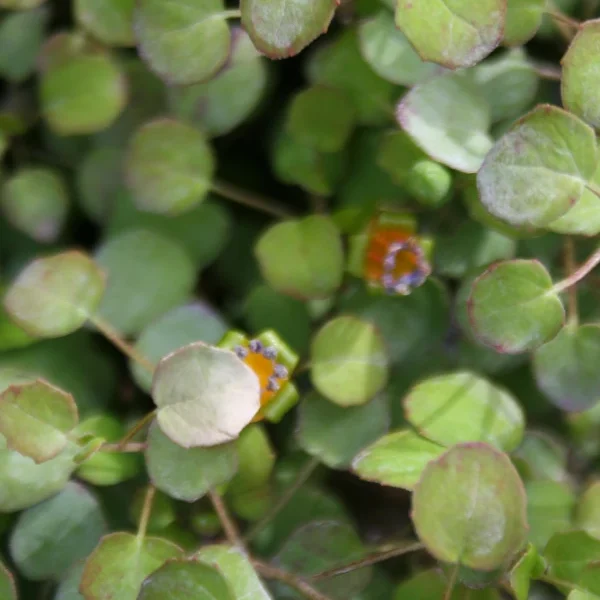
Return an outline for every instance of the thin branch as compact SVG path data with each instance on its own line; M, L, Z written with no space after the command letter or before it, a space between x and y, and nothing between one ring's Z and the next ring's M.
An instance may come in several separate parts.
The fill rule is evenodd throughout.
M311 577L312 582L331 578L368 566L396 557L412 552L424 549L424 545L418 541L414 543L396 547L374 553L340 567L336 567L320 573Z
M236 525L233 519L229 514L224 502L219 494L212 489L208 494L230 544L244 551L245 552L244 544L241 538Z
M575 29L580 29L580 23L575 19L555 8L548 8L545 12L556 21L563 23Z
M112 453L134 453L141 452L145 451L147 447L147 443L143 442L130 442L123 445L120 443L110 443L104 444L100 447L99 451L107 452Z
M453 569L444 594L443 600L450 600L457 580L460 563L457 563Z
M214 181L211 188L213 192L227 199L245 206L250 207L276 217L285 218L290 216L290 212L284 207L275 201L255 193L249 192L245 190L226 182L218 181Z
M297 591L310 600L331 600L326 596L312 586L305 580L293 574L257 560L252 560L253 565L260 575L267 579L276 580L283 582Z
M600 263L600 249L598 249L577 269L570 275L553 286L552 292L557 293L563 292L580 281Z
M575 250L575 246L573 238L571 236L567 236L565 240L564 257L565 269L567 276L569 276L576 271ZM578 307L577 286L573 285L568 290L568 319L571 324L577 325L578 321Z
M131 428L124 436L115 446L119 449L116 451L122 451L128 443L131 440L153 419L156 413L156 409L155 409L143 417L131 427Z
M148 523L156 490L154 486L151 483L148 487L144 500L139 526L138 528L137 539L141 541L145 536Z
M133 346L126 342L122 335L108 323L99 317L94 317L90 320L96 328L124 354L140 365L150 373L153 373L155 367L152 362L136 350Z
M553 65L539 63L537 62L532 62L531 65L536 74L541 78L546 80L553 81L562 81L562 73L561 69Z
M293 497L298 490L306 481L314 471L319 464L318 458L311 458L298 473L296 478L292 484L285 491L268 513L249 530L244 537L244 541L248 542L254 538L288 503Z

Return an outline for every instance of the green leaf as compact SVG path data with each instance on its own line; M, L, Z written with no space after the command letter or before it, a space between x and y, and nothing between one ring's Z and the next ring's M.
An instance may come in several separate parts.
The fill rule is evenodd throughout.
M103 537L100 543L86 561L80 588L86 600L136 600L144 579L156 570L169 559L179 557L182 551L175 545L163 539L150 537L140 538L128 533L117 532Z
M426 379L417 384L404 399L403 404L407 420L425 437L447 447L464 442L485 442L507 452L514 450L522 442L525 426L525 418L520 406L513 396L502 388L495 386L487 380L469 372L458 372Z
M534 36L541 24L546 6L546 0L507 0L506 22L504 28L504 33L503 44L510 46L517 46L525 44Z
M186 85L209 79L227 60L231 42L229 29L226 19L228 15L223 0L211 0L191 3L186 0L172 0L168 2L161 0L139 0L134 15L135 31L141 56L146 60L151 69L169 84Z
M240 4L242 25L249 35L257 49L271 58L285 58L293 56L300 52L316 38L327 30L332 19L336 4L336 0L241 0Z
M0 7L9 9L14 10L28 10L36 7L42 4L46 0L0 0Z
M375 396L384 386L387 381L389 361L383 340L376 328L368 322L352 317L341 316L331 320L318 331L311 345L311 379L317 391L331 401L343 407L364 404Z
M355 112L353 106L347 102L344 93L335 89L322 86L313 86L300 91L291 100L287 115L286 128L287 133L298 142L325 153L340 151L346 144L353 130L355 118Z
M257 375L231 351L214 348L199 342L184 347L163 358L155 371L153 383L152 396L158 408L157 421L163 432L178 445L187 448L202 446L212 446L233 440L238 437L241 431L252 419L260 407L260 389Z
M154 422L150 429L146 454L146 464L149 476L154 485L172 498L189 502L193 502L201 498L210 490L230 480L235 475L237 468L237 457L235 448L233 444L225 444L210 448L183 448L170 440Z
M275 564L300 575L307 577L335 567L340 566L361 558L366 554L366 550L357 534L349 524L336 521L312 521L297 529L287 540L274 559ZM353 597L366 587L372 576L372 567L364 567L328 580L319 581L315 587L333 600Z
M418 534L430 553L439 560L461 564L474 569L489 571L504 566L523 546L527 532L526 515L526 499L521 481L508 456L483 443L458 444L427 465L413 493L413 507L412 518Z
M11 386L0 394L0 432L5 438L9 448L31 458L38 464L50 460L62 452L69 442L69 434L76 425L78 420L77 408L72 396L42 380L38 380L32 383Z
M199 600L235 600L226 582L219 570L193 559L176 559L168 562L148 576L143 583L137 600L162 600L166 598L170 600L187 600L191 598Z
M211 186L215 163L211 147L201 132L189 125L169 118L162 118L147 123L137 130L130 142L125 167L128 186L133 195L135 204L139 209L157 213L178 214L186 212L205 198Z
M49 11L44 8L39 8L22 12L6 15L0 24L0 74L10 81L21 82L31 75L35 69L37 57L43 42L44 33L49 17Z
M150 512L147 523L147 531L151 533L163 531L173 524L177 518L176 509L176 503L167 495L157 490L154 496ZM145 499L148 492L149 486L145 486L138 489L135 494L129 511L132 522L138 527L141 525L141 521Z
M536 260L528 260L519 259L494 264L475 280L468 302L469 316L473 331L481 342L499 352L513 354L535 349L553 338L560 330L564 322L564 308L558 296L553 290L550 276L542 264Z
M483 59L497 47L502 38L506 8L506 3L502 0L484 0L474 3L469 0L457 0L449 3L444 0L422 0L416 3L409 0L399 0L396 9L396 23L413 45L423 60L435 62L452 69L472 66Z
M551 537L556 533L570 529L572 524L572 515L576 500L575 495L567 483L545 480L527 482L526 486L527 500L527 516L530 527L529 540L538 548L544 548Z
M578 500L575 516L575 525L577 529L581 529L594 538L600 540L600 481L594 481L587 486Z
M549 541L543 554L548 564L547 575L567 583L578 585L585 568L590 564L600 560L600 541L593 538L583 531L568 531L554 534Z
M215 344L220 341L227 331L227 326L222 317L209 306L200 302L196 302L175 308L161 316L142 331L135 345L137 351L154 363L169 353L181 347L196 341L200 341L210 344ZM152 384L152 376L142 366L130 360L130 369L135 380L140 387L146 391L150 391Z
M270 596L265 587L257 575L248 558L239 549L222 545L203 546L194 556L203 563L208 564L218 569L226 581L233 595L233 600L270 600Z
M567 466L568 452L566 447L547 433L529 430L525 434L523 441L517 450L513 453L513 457L524 461L527 467L527 477L533 479L548 479L561 482L567 480Z
M59 337L73 332L83 325L96 310L104 294L105 281L101 270L87 255L76 251L70 251L33 261L19 274L8 290L4 298L4 305L11 318L30 334L40 337Z
M111 46L134 46L135 42L133 30L133 15L135 0L74 0L74 7L75 18L78 23L97 39Z
M543 559L540 558L535 546L528 544L527 549L512 568L509 575L510 579L510 585L514 593L517 600L528 600L531 580L537 577L543 573L544 567Z
M335 469L347 468L358 453L386 432L389 426L389 414L387 398L382 394L363 406L351 407L340 407L313 392L300 403L297 432L298 442L303 450L319 459L324 464Z
M62 577L69 568L79 560L85 558L93 550L105 531L106 527L98 500L83 487L75 483L69 483L59 494L27 510L21 514L11 534L10 543L11 556L21 573L30 580L41 580Z
M600 112L598 105L600 98L600 88L597 81L598 75L597 64L595 59L600 32L600 20L591 20L582 24L562 60L562 69L561 88L562 98L565 108L596 128L600 126Z
M43 168L25 168L18 171L11 177L4 182L0 204L7 219L13 226L22 231L38 242L46 243L55 242L62 230L67 216L69 202L67 192L66 184L60 174L54 170Z
M570 323L558 333L556 337L536 350L533 359L533 363L537 384L551 402L563 410L574 412L580 412L594 406L599 400L600 375L597 366L600 361L600 327L591 324L579 326Z
M97 251L95 257L99 265L107 272L108 284L97 315L106 320L123 334L137 333L162 314L186 300L194 285L196 276L195 269L190 259L180 245L169 239L147 230L134 230L125 232L106 241ZM136 302L130 302L132 291L136 294Z
M79 585L81 580L81 576L84 568L84 561L80 561L69 570L65 577L60 580L55 593L54 600L85 600L79 591Z
M396 108L396 118L401 127L408 133L416 144L433 159L461 172L472 173L478 170L493 143L489 135L489 130L491 123L490 110L485 100L466 75L449 73L433 77L411 89L403 98Z
M361 478L365 480L378 482L384 485L413 490L419 480L424 469L429 462L439 457L445 450L443 446L428 440L409 430L401 430L386 435L358 454L352 462L353 471Z
M247 34L240 28L233 28L232 33L232 44L228 60L219 72L207 82L189 86L172 88L169 95L170 103L176 116L196 125L210 136L220 136L229 133L253 115L259 106L267 90L268 80L268 69L267 62L255 48Z
M122 111L127 102L127 94L126 81L122 71L109 54L98 51L68 55L53 63L42 73L40 83L40 100L42 114L53 132L63 136L93 133L104 129L113 123ZM47 46L41 53L49 53Z
M477 183L482 203L493 215L513 225L522 226L543 227L565 214L582 195L597 166L597 147L593 130L575 116L559 108L548 105L541 105L517 122L494 146L487 156L478 174Z
M358 30L361 52L364 59L378 75L394 84L406 86L413 86L423 81L435 73L439 69L435 64L425 62L421 59L403 33L398 30L390 13L386 10L381 10L373 17L359 23Z
M414 575L409 579L402 582L396 589L394 596L394 600L407 600L411 598L422 600L438 600L443 597L448 586L448 582L441 571L437 569L428 569L430 570L421 571ZM456 585L448 599L449 600L500 600L500 596L497 590L492 588L475 589L461 585Z
M4 600L18 600L14 577L12 573L0 562L0 597Z
M279 292L303 299L325 298L335 292L342 282L344 266L344 257L340 233L330 218L319 215L313 215L302 219L286 221L270 227L260 238L255 247L255 253L263 276L271 287Z

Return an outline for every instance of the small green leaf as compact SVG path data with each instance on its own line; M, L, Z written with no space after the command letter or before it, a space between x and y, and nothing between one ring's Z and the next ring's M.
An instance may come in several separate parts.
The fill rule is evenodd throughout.
M581 529L594 538L600 540L600 481L594 481L584 490L578 501L575 516L575 525L577 529Z
M461 564L474 569L487 571L502 567L522 548L527 534L526 511L526 499L521 481L508 456L483 443L458 444L427 465L413 493L413 507L412 518L418 534L430 553L442 561Z
M9 448L31 458L38 464L56 457L67 445L69 441L68 435L77 424L78 418L77 408L72 396L42 380L38 380L32 383L11 386L0 395L0 432L5 438Z
M145 578L156 570L169 559L178 557L181 553L180 547L160 538L148 537L141 539L128 533L117 532L104 536L85 564L80 590L86 600L137 600L140 589Z
M163 432L178 445L187 448L202 446L212 446L233 440L238 437L241 431L252 419L260 407L260 390L258 376L232 352L208 346L199 342L184 347L163 358L155 371L153 383L152 396L158 408L157 421Z
M111 46L131 46L135 45L133 30L133 13L135 0L74 0L75 20L97 39Z
M562 60L562 71L561 86L562 98L565 108L580 117L595 128L600 127L600 111L598 107L600 99L600 88L598 84L598 70L596 58L597 48L600 37L600 20L592 20L583 23Z
M62 577L71 566L89 555L107 529L98 500L80 485L71 482L57 495L27 510L21 514L11 534L10 543L11 556L21 573L29 579L40 580Z
M149 476L156 487L171 497L188 502L193 502L204 496L208 491L230 480L235 475L237 468L237 457L235 448L233 444L225 444L210 448L183 448L170 440L154 422L150 429L146 454L146 463Z
M181 347L196 341L200 341L210 344L215 344L220 341L227 331L228 327L221 316L209 306L199 302L175 308L161 316L142 331L135 345L135 349L152 362L156 362L169 353ZM150 391L152 383L152 376L142 366L130 360L130 369L135 380L142 389Z
M40 82L40 99L42 113L52 131L59 135L64 136L93 133L104 129L113 123L119 115L127 102L127 94L126 81L122 71L110 55L101 51L81 52L63 56L43 71ZM48 47L49 41L41 53L50 55Z
M177 517L177 509L175 501L158 489L154 496L150 513L147 523L147 531L150 533L163 531L176 521ZM144 501L149 490L149 486L145 486L138 489L135 494L129 511L132 522L138 527L141 525L141 519L143 512Z
M446 73L432 78L412 88L403 98L396 108L396 118L401 127L408 133L416 144L433 159L461 172L472 173L478 170L493 143L488 133L491 124L490 109L480 93L465 74Z
M513 354L533 350L550 340L560 331L564 321L564 308L559 298L552 288L552 280L543 265L536 260L520 260L497 263L489 268L475 280L468 302L469 318L475 334L482 343L493 348L498 352Z
M457 372L451 374L432 377L422 381L415 386L404 399L403 404L407 420L425 437L447 447L464 442L486 442L508 453L518 447L523 437L525 426L524 414L515 398L505 390L470 372Z
M541 24L546 6L546 0L507 0L506 24L505 22L503 44L510 46L517 46L525 44L534 36Z
M15 322L28 332L39 337L59 337L73 332L82 326L96 310L104 292L105 282L103 274L96 264L85 254L74 250L33 261L22 271L9 288L4 298L4 306Z
M387 398L382 394L363 406L351 407L340 407L313 392L300 403L299 420L297 431L298 443L303 450L319 459L324 464L332 468L340 469L349 466L355 456L386 432L389 426L389 414Z
M529 544L527 549L512 568L509 575L510 579L510 585L514 593L517 600L528 600L531 580L537 577L543 573L544 567L543 559L540 558L535 546Z
M221 70L207 82L190 86L171 88L169 96L170 103L176 116L196 125L210 136L220 136L229 133L253 115L260 104L267 90L268 80L268 68L266 59L259 54L245 31L235 27L232 31L232 45L229 58Z
M361 479L378 482L384 485L412 490L419 480L424 469L429 462L437 458L445 451L444 447L419 436L410 430L401 430L384 436L355 457L352 463L353 470Z
M352 406L366 403L382 389L388 378L389 361L383 340L376 328L368 322L352 317L341 316L330 321L320 329L313 340L311 348L311 380L318 391L329 400L341 406Z
M235 600L227 584L220 571L195 559L175 559L168 562L148 576L143 583L137 600L163 600L167 598L171 600L188 600L192 598L196 600Z
M194 556L203 563L211 565L218 569L226 581L233 595L233 600L270 600L269 593L257 575L249 560L241 550L223 545L211 545L202 547Z
M543 227L565 214L581 196L597 168L597 148L593 129L575 116L559 108L548 105L541 105L517 122L494 146L487 156L478 174L477 183L482 203L493 215L513 225L522 226Z
M47 243L56 241L62 230L66 219L69 204L66 185L59 173L53 170L44 168L26 168L18 171L11 177L4 182L0 204L7 219L14 226L25 233L38 242Z
M15 584L15 580L13 574L6 568L4 564L0 562L0 597L4 600L18 600L17 594L17 590Z
M226 20L227 14L223 0L212 0L190 3L186 0L141 0L137 3L134 15L135 31L141 55L151 68L162 78L169 83L179 85L190 84L209 79L227 60L230 47L230 31Z
M300 143L325 153L340 151L346 144L353 130L355 117L353 105L347 102L344 93L335 89L322 86L313 86L300 91L292 98L288 111L286 126L287 133Z
M518 449L514 452L513 457L522 460L527 466L527 477L533 479L548 479L561 482L567 480L567 466L568 452L566 447L547 433L529 430L525 434L524 438Z
M260 238L254 250L264 278L275 290L301 299L325 298L335 292L342 282L344 266L343 248L340 233L330 218L318 214L300 219L283 222L270 227Z
M458 0L448 3L444 0L421 0L417 3L410 0L399 0L396 9L396 22L415 48L423 60L435 62L452 69L472 66L483 59L497 47L502 38L506 8L505 0L481 0L476 3L466 0Z
M194 265L181 246L175 242L158 234L145 230L130 230L108 240L97 250L95 258L108 275L108 284L97 314L124 334L137 333L162 314L186 300L194 285L196 276ZM130 302L132 291L136 294L136 302Z
M242 24L258 50L272 58L286 58L296 55L321 34L327 31L336 6L336 0L241 0L240 4Z
M579 326L570 323L558 333L556 337L536 350L533 359L536 380L538 385L551 402L563 410L574 412L581 412L595 405L599 399L600 374L597 367L600 361L600 327L591 324Z
M583 531L568 531L554 534L549 541L544 552L544 557L548 564L547 574L566 583L577 585L587 565L600 560L600 541L593 538Z
M189 125L172 119L164 118L147 123L136 132L130 142L125 167L128 186L133 195L135 204L139 209L157 213L178 214L186 212L205 198L211 186L215 163L211 147L201 132Z
M387 10L382 10L373 17L359 23L358 30L361 52L364 59L379 76L397 85L412 86L422 82L437 71L438 67L421 59L403 33L397 29L392 16Z

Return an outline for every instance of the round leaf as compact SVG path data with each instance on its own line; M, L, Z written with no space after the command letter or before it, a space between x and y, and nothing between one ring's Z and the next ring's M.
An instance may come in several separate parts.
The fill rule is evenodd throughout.
M96 260L104 269L108 276L106 292L99 307L98 314L124 334L139 332L160 315L187 299L195 283L195 269L190 259L179 244L153 232L144 230L134 230L125 232L106 241L97 251ZM136 302L131 301L131 293L136 294Z
M77 561L86 557L94 548L105 531L106 525L97 499L81 486L75 483L69 483L59 494L27 510L21 514L11 535L10 542L10 553L20 572L29 579L38 580L61 577Z
M284 58L296 55L321 34L327 30L333 16L336 5L336 0L241 0L240 4L242 24L258 50L272 58Z
M435 64L423 62L403 33L397 29L393 18L388 11L382 10L375 16L360 23L358 28L361 51L363 58L379 76L395 84L409 87L419 83L435 73L439 69Z
M388 379L388 358L383 340L376 328L369 323L352 317L338 317L321 328L314 339L311 348L311 380L318 391L329 400L341 406L352 406L366 403L382 389Z
M268 229L260 238L255 248L255 252L264 278L277 291L296 297L305 299L324 298L335 292L342 282L344 266L343 248L339 231L329 217L314 215L298 220L292 220L277 224Z
M511 46L516 46L523 45L533 37L541 24L546 6L546 0L507 0L507 8L503 44Z
M525 426L523 411L513 396L503 389L495 386L485 379L468 372L459 372L429 378L417 384L404 399L403 404L407 420L426 438L448 447L458 443L479 441L488 443L507 452L514 450L522 442Z
M537 383L540 388L556 406L567 411L579 412L590 408L600 401L600 374L597 367L600 362L600 327L593 325L569 325L561 330L556 337L536 350L533 362Z
M153 573L143 582L141 590L137 600L163 600L167 598L171 600L188 600L192 598L196 600L235 600L225 580L219 571L212 567L193 559L180 559L169 561Z
M201 132L190 126L172 119L159 119L146 124L137 131L130 142L125 168L128 186L134 197L134 202L139 209L157 213L177 214L185 212L203 200L210 189L215 166L212 150Z
M149 476L156 487L173 498L189 502L193 502L204 496L208 491L230 480L234 476L237 469L237 456L234 444L225 444L210 448L183 448L170 440L155 423L151 426L148 438L148 446L146 452L146 463Z
M251 421L260 407L260 391L258 376L232 352L195 342L163 358L155 371L153 383L152 396L158 408L157 421L163 432L177 444L185 448L217 445L237 438L242 429Z
M202 2L189 2L189 0L140 0L137 4L135 12L135 30L140 52L149 65L158 75L171 84L190 84L209 79L227 60L230 47L230 34L223 0L206 0Z
M579 116L595 128L600 127L600 111L598 107L600 100L600 87L598 83L598 72L597 49L600 38L600 20L586 21L579 29L562 61L562 73L561 86L562 98L565 108Z
M11 386L0 395L0 432L5 438L9 448L31 458L38 464L54 458L65 448L68 442L68 435L78 422L77 408L72 396L42 380L38 380L32 383Z
M28 332L39 337L58 337L71 333L83 325L96 310L104 293L105 281L102 273L96 264L85 254L75 251L71 251L49 257L36 260L29 264L19 275L8 290L4 299L5 308L16 323Z
M111 46L135 46L133 31L133 13L135 0L75 0L74 5L75 17L78 23L96 38Z
M469 318L474 333L481 342L501 353L515 354L534 349L551 339L560 331L564 321L564 308L559 298L552 288L552 280L543 265L535 260L516 260L494 264L475 280L468 302Z
M156 570L169 559L178 557L182 551L175 545L163 539L148 537L142 539L127 533L114 533L104 537L85 563L80 589L86 600L137 600L140 589L145 578Z
M61 232L67 215L68 205L68 199L66 186L61 176L53 170L38 168L27 168L19 171L4 183L0 203L8 221L38 242L54 242Z
M544 555L548 565L547 574L566 583L579 584L585 569L590 563L600 561L600 541L593 538L583 531L569 531L555 534L550 540L545 548Z
M496 143L487 156L478 174L477 183L482 203L493 215L513 225L522 226L543 227L565 214L582 195L597 166L597 147L593 130L573 115L557 107L542 105L524 117Z
M479 169L485 156L492 146L492 141L488 132L491 124L490 110L484 99L471 82L464 74L445 74L434 77L412 88L397 106L396 118L401 127L409 134L415 143L433 159L461 172L472 173Z
M362 479L379 483L384 485L412 490L419 480L425 467L430 461L439 457L444 451L444 447L419 436L410 430L402 430L384 436L372 445L358 454L352 462L353 471Z
M412 519L418 534L430 553L443 562L459 563L474 569L489 571L504 566L523 546L527 533L525 493L519 477L508 456L482 443L456 445L443 455L426 466L421 478L414 491Z
M381 394L366 405L355 407L339 407L315 393L311 393L300 405L297 434L300 447L309 454L318 458L326 465L332 468L345 468L359 452L385 433L389 425L389 419L387 398Z
M595 481L584 490L578 501L575 518L575 528L584 530L587 534L600 541L600 482Z
M445 0L421 0L417 2L410 0L399 0L396 9L396 23L413 45L423 60L435 62L450 68L469 67L475 65L496 48L502 38L506 8L505 0L481 0L475 3L468 0L456 0L450 3Z

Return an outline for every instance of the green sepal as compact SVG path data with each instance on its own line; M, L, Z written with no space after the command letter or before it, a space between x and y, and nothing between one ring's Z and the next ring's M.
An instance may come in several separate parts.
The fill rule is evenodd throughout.
M274 423L280 422L284 415L299 402L299 394L295 386L291 382L286 382L279 391L267 405L261 408L258 414L262 414L267 421Z
M381 228L390 228L394 229L399 228L403 229L411 233L415 233L417 229L417 223L415 217L409 213L399 212L389 212L385 211L380 213L377 219L377 225Z
M277 333L272 330L265 330L255 337L266 347L271 346L276 348L278 352L277 357L277 362L285 366L291 375L298 363L299 359L298 355L283 341Z
M349 242L347 266L347 271L351 274L359 278L364 277L364 269L365 257L369 242L368 232L364 231L361 233L350 237Z
M248 342L248 338L244 334L240 332L235 330L231 330L226 333L216 346L223 349L232 350L232 352L237 345L247 346Z

